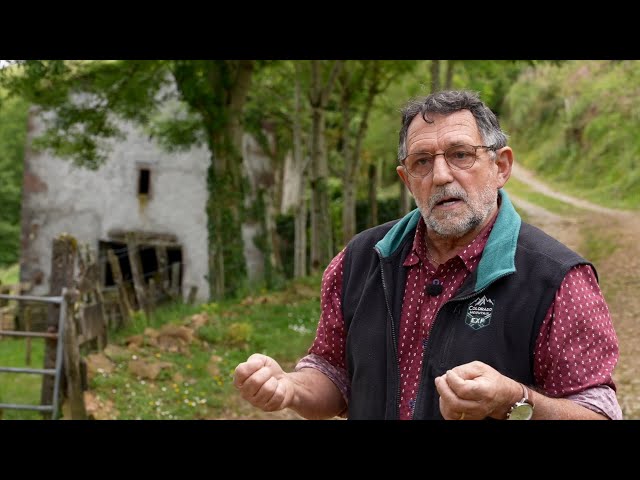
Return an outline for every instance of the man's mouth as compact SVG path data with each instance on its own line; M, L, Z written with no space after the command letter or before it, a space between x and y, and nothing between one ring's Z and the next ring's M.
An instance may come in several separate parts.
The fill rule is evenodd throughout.
M453 205L458 202L460 201L460 199L456 197L446 197L440 200L441 201L436 202L435 207L441 206L445 207Z

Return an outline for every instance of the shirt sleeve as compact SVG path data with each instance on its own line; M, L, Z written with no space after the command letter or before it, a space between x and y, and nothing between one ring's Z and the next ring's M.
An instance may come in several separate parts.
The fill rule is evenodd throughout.
M346 247L330 262L323 275L321 289L321 313L315 338L308 351L308 355L301 359L296 366L296 370L307 367L319 370L332 380L340 390L344 398L348 402L350 386L346 369L345 357L346 335L341 305L343 272L343 263Z
M604 414L612 418L621 418L621 411L615 395L616 387L612 378L612 374L619 358L619 342L613 326L608 308L592 268L588 265L580 265L574 267L568 272L559 288L543 322L536 343L534 358L534 377L537 385L545 395L557 398L568 398L598 413Z

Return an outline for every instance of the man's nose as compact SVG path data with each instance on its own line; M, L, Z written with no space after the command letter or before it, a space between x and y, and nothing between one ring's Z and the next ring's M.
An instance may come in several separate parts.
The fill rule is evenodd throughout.
M452 172L450 167L446 161L443 153L434 154L433 175L432 180L433 184L440 185L453 182L453 177Z

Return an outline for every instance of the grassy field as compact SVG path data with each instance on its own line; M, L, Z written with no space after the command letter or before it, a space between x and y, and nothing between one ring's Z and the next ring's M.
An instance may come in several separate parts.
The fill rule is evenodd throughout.
M15 264L5 268L0 269L0 284L14 284L18 283L19 279L19 264Z
M258 352L273 356L287 369L291 368L300 357L304 356L314 337L319 314L320 275L290 283L282 290L275 292L262 292L239 301L190 305L179 303L160 307L149 321L142 314L135 314L131 327L109 334L111 368L99 368L90 378L90 393L97 410L96 418L115 419L199 419L232 418L237 408L232 379L234 368L252 353ZM38 403L41 377L28 375L9 375L13 377L22 377L19 384L4 373L0 378L0 398L7 403ZM193 330L193 341L178 348L152 344L150 334L165 325L173 324L187 328L196 314L207 322ZM24 341L2 340L0 344L0 365L24 366ZM132 362L143 362L147 365L164 365L157 377L151 379L138 375L132 367ZM38 413L6 410L3 418L38 418ZM32 365L42 365L42 350L36 355L34 350ZM144 339L138 346L132 345L130 339L137 336Z
M43 376L34 374L16 374L2 372L0 376L0 403L21 404L27 404L36 405L40 404L40 390ZM26 356L27 351L26 344L26 339L5 337L0 340L0 365L3 366L24 368L28 367ZM44 340L40 339L31 339L31 359L30 368L43 368ZM4 410L2 414L2 419L41 419L39 412L32 411Z
M150 326L158 326L168 323L187 325L192 314L200 313L206 315L206 323L195 330L196 339L183 351L172 351L146 343L133 351L121 350L121 357L115 359L115 367L111 373L99 373L91 380L91 388L100 403L106 407L112 418L129 419L207 419L233 416L236 400L232 398L234 391L232 380L234 368L252 353L259 352L272 356L288 369L306 352L314 336L319 313L319 276L289 284L284 290L250 297L238 302L208 303L197 308L177 305L159 310ZM166 362L172 366L162 370L155 380L144 379L132 374L129 367L131 360L141 360L149 363ZM132 334L142 333L147 326L144 318L138 317L137 325L129 330L118 333L112 338L117 345L124 347Z

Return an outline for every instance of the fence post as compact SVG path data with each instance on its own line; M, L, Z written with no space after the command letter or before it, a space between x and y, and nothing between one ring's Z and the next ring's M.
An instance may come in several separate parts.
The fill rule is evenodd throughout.
M62 234L53 240L52 245L50 285L49 296L61 296L63 287L70 288L73 284L74 269L77 251L77 240L69 234ZM56 342L63 339L45 339L44 369L54 369L56 361ZM42 380L41 399L41 405L53 404L54 378L50 375L44 375ZM47 332L52 333L57 332L60 312L60 306L56 304L49 304L47 318ZM42 413L47 418L51 418L51 413Z
M67 397L69 402L72 420L86 420L87 416L85 407L80 362L80 354L74 316L74 306L77 293L72 292L65 289L64 296L64 301L66 302L65 317L63 320L65 323L63 338L58 341L63 341L64 349L64 365L67 388Z
M31 332L31 309L29 304L22 309L24 316L25 322L25 326L24 328L26 332ZM32 349L31 338L27 336L26 341L26 356L25 360L27 366L31 366L32 353Z
M108 345L108 320L106 312L104 297L101 290L102 286L97 274L92 285L96 304L98 302L103 324L103 333L97 337L97 346L99 351L101 351ZM96 271L98 271L98 259L92 254L91 250L87 245L86 252L87 264L95 266Z

